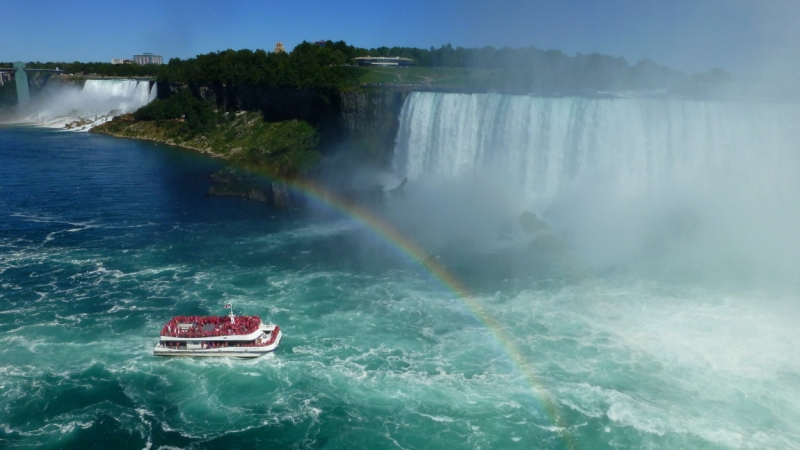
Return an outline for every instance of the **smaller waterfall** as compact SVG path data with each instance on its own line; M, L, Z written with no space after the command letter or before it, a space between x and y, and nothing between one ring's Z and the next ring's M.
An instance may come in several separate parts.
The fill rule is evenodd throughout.
M157 98L158 92L158 85L155 81L150 89L150 91L148 99L148 103L151 102Z
M43 91L23 112L21 122L32 123L46 127L64 129L72 131L86 131L95 126L111 120L114 116L133 112L155 99L158 90L154 82L151 88L151 81L140 81L129 79L116 79L114 80L87 80L82 88L77 86L56 84L47 86Z

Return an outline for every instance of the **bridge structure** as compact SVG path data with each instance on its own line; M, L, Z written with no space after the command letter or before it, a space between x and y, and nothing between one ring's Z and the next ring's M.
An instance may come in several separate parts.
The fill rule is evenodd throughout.
M14 72L15 74L16 85L18 100L18 105L22 106L27 105L30 100L30 94L28 82L27 72L32 71L44 72L63 73L63 71L59 69L27 69L25 63L21 62L15 62L12 68L0 68L0 72Z

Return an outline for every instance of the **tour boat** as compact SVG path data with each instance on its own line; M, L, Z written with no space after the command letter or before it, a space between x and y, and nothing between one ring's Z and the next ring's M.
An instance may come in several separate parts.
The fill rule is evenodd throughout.
M154 348L154 356L199 356L253 358L272 352L278 347L282 335L279 325L262 323L259 316L234 316L232 312L227 316L174 316L162 329L159 343Z

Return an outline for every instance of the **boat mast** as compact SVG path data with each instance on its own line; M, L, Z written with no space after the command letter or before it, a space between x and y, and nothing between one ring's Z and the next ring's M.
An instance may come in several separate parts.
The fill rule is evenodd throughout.
M230 311L229 316L232 324L235 324L234 314L233 312L232 303L228 303L224 305L224 308L229 309L230 309Z

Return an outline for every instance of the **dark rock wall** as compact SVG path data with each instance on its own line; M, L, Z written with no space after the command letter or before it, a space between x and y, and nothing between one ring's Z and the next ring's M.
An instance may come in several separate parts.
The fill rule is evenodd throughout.
M341 93L341 107L340 114L343 121L343 126L347 136L351 138L356 138L373 135L389 137L393 142L399 125L398 118L408 92L371 90L369 91L350 91Z
M399 116L408 92L381 90L360 90L340 93L341 103L339 112L343 140L356 158L366 159L370 164L387 168L391 161L397 132L399 127Z
M216 84L209 86L179 83L159 83L158 98L165 98L182 89L190 89L193 95L198 98L211 101L222 111L261 111L267 121L279 121L296 119L319 125L328 121L331 115L335 115L336 104L334 100L310 90L290 90L259 86L227 86L220 84Z

